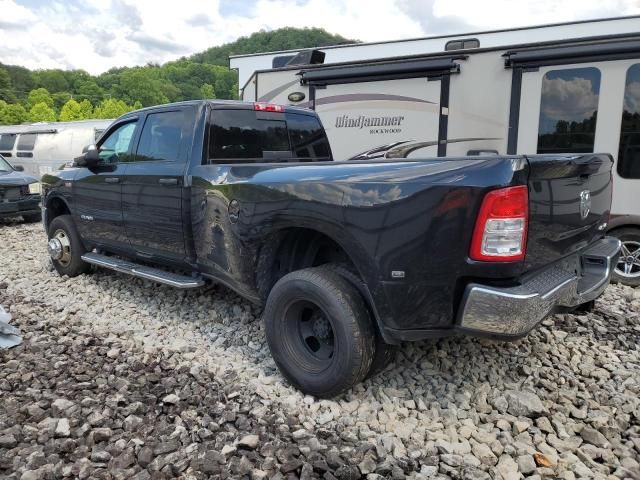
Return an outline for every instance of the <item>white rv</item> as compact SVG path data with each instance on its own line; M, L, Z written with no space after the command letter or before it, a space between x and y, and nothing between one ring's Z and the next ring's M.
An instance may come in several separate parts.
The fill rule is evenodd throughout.
M84 147L95 142L100 135L110 124L113 120L85 120L69 122L42 122L31 124L0 126L0 154L10 161L14 166L22 166L25 172L39 178L43 175L59 168L81 154Z
M319 51L290 51L230 57L230 67L238 69L243 100L306 106L318 112L327 131L335 158L351 158L376 146L412 142L422 145L413 156L452 156L489 153L510 154L606 152L614 155L614 194L610 230L624 241L623 255L616 271L617 279L640 286L640 16L634 16L497 31L399 41L326 47Z

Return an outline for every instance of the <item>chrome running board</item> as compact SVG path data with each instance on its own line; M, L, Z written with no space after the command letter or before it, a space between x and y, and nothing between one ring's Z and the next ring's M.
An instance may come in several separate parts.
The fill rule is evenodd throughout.
M81 256L82 260L88 263L145 279L154 281L182 289L201 287L204 283L204 279L198 275L194 277L185 275L178 274L138 264L125 260L119 258L103 255L96 253L90 252Z

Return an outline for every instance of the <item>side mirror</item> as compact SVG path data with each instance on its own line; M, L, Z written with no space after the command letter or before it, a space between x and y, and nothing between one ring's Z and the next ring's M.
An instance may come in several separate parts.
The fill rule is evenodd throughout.
M91 170L95 169L98 165L100 160L99 155L99 151L93 146L92 150L90 146L86 152L82 156L75 158L75 165L79 167L85 167Z
M99 152L98 150L94 148L95 149L88 150L83 157L87 167L91 170L96 168L98 165L100 160L99 156Z
M15 171L23 172L24 171L24 167L20 165L14 165L13 167Z

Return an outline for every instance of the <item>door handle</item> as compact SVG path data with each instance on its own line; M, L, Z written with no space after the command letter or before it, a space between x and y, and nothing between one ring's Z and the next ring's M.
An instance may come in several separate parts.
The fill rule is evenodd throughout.
M157 181L161 184L164 185L177 185L178 183L178 179L176 178L161 178Z
M106 177L104 181L107 183L112 184L119 183L120 179L117 177Z

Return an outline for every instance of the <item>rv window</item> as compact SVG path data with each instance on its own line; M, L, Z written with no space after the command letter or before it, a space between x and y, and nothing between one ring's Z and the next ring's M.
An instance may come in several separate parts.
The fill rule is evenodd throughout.
M465 49L480 48L480 43L478 39L472 38L473 39L454 40L447 42L445 46L445 51L460 50Z
M36 142L37 134L20 134L18 141L17 150L25 151L29 151L33 150Z
M537 148L537 153L588 153L593 152L595 135L601 75L599 69L592 67L548 71L543 77Z
M18 135L7 133L9 134L4 134L0 135L0 151L8 151L13 150L15 144L16 136Z
M327 161L331 159L329 144L325 134L317 118L313 116L297 114L287 114L286 117L290 140L294 154L298 159L303 160Z
M640 179L640 64L635 64L630 67L627 72L621 128L620 143L619 148L617 169L620 176L625 178Z
M217 109L212 112L212 120L209 133L209 162L224 163L237 163L286 161L291 160L292 156L286 124L281 114L261 114L259 119L257 112L250 110L227 110Z
M141 134L136 154L135 161L157 161L161 160L168 161L186 161L186 155L181 153L181 146L186 146L186 142L184 142L193 126L190 114L191 110L179 110L154 113L147 115Z

